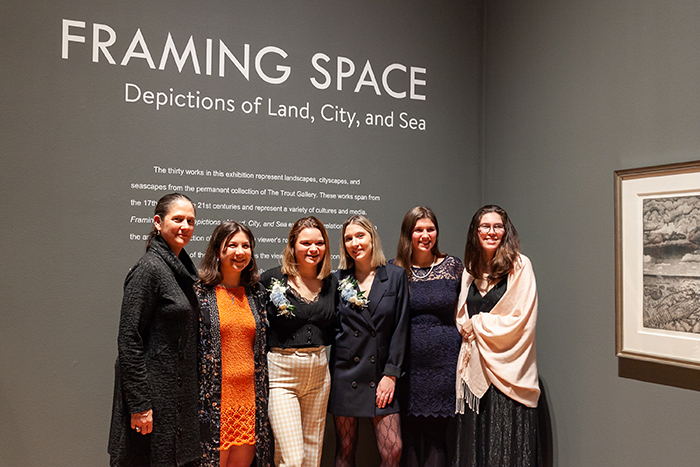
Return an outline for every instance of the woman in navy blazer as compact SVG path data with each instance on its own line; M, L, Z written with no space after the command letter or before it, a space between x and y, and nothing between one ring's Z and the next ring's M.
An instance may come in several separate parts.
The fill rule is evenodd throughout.
M339 283L338 325L331 356L331 391L328 410L334 417L336 432L336 466L354 466L358 435L358 417L369 417L374 428L383 467L398 466L402 451L398 401L395 395L398 379L401 375L406 347L408 328L408 287L405 269L386 263L375 227L365 216L357 215L346 219L341 231Z

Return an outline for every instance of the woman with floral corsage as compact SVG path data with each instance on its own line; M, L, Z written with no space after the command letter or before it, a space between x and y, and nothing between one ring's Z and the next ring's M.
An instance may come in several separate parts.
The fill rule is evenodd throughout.
M402 375L408 328L408 287L406 273L403 268L386 263L377 231L371 221L364 216L357 215L349 217L342 226L340 252L338 321L331 359L331 392L328 411L333 414L336 432L336 446L335 467L354 466L358 439L358 417L368 417L372 422L383 467L399 465L402 449L398 400L396 396L397 380Z
M331 258L327 251L328 235L322 222L314 217L305 217L295 222L289 233L288 241L283 253L282 266L266 271L260 280L268 291L267 315L270 325L268 336L268 363L270 384L269 415L275 442L274 462L276 466L315 467L320 466L330 380L325 346L331 345L335 319L337 279L331 273Z
M200 303L199 379L200 383L200 421L203 455L199 466L249 467L254 459L259 467L270 467L272 460L271 436L268 416L268 377L266 353L266 321L264 305L266 293L258 281L260 277L254 257L255 240L251 231L243 224L233 221L224 221L214 230L200 268L200 278L196 290Z

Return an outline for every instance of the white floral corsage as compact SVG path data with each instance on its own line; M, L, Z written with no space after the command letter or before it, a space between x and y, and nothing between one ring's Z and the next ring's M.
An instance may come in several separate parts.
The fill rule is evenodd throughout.
M270 294L270 298L273 304L277 307L278 311L277 316L294 317L293 309L295 308L288 299L285 294L288 288L289 287L284 285L284 279L281 281L275 278L271 278L271 284L268 288Z
M369 299L364 296L365 291L358 291L357 282L353 276L348 276L340 281L338 289L342 298L360 310L368 305Z

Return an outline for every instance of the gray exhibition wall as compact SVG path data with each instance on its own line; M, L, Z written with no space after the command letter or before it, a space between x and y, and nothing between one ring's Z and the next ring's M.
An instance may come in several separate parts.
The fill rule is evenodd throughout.
M0 183L5 207L0 356L0 466L91 466L107 464L106 445L112 393L117 324L124 276L142 253L155 199L175 189L184 191L197 202L199 224L188 250L196 259L205 250L207 237L219 220L231 218L248 222L259 239L260 267L276 266L290 223L312 212L329 225L332 253L337 254L339 226L350 212L364 212L377 224L388 256L393 258L400 221L407 210L417 204L433 206L441 222L441 247L459 256L470 215L479 206L481 194L481 2L283 2L101 2L6 2L0 3L0 158Z
M613 174L616 170L700 159L700 51L700 5L696 2L651 0L633 1L494 1L485 2L485 157L484 201L500 203L511 213L537 274L540 303L538 326L538 364L548 399L552 424L554 465L588 467L697 466L700 458L697 427L700 416L700 379L699 372L616 358L615 349L614 220Z
M312 207L326 209L320 217L331 225L343 221L343 209L363 210L378 224L387 252L393 253L401 215L419 202L433 206L440 217L442 248L459 256L468 219L482 200L503 205L511 214L534 265L539 287L538 359L549 416L548 452L560 466L695 466L700 456L696 428L700 415L699 372L617 359L614 354L613 171L620 169L700 159L700 64L695 39L700 40L700 7L693 2L663 1L518 2L498 0L486 2L483 27L479 2L263 2L238 5L230 2L0 2L0 158L0 188L5 202L4 245L0 323L0 466L105 466L119 302L124 274L141 254L147 226L136 221L151 214L146 203L165 192L132 187L169 184L193 187L200 220L235 219L260 222L262 267L272 266L286 227L262 227L262 222L290 222ZM323 118L321 108L326 104L367 115L394 115L394 127L348 127ZM395 62L408 68L389 70L389 89L406 92L411 67L425 69L416 88L426 100L391 97L382 84L382 72ZM234 99L234 111L177 107L177 94ZM179 68L171 54L159 70L169 32L179 54L192 36L201 72L196 74L191 57ZM224 77L219 77L219 40L241 61L249 44L248 80L228 57ZM315 120L268 115L268 102L304 108L307 102ZM331 86L318 90L309 78L325 79L310 61L316 53L326 53ZM115 44L107 46L116 64L112 65L98 46L98 62L92 61L95 23L102 42L116 34ZM357 69L337 91L337 57L351 58ZM256 68L256 57L265 46L278 47L260 57L260 70L268 80L281 77L276 65L290 65L290 77L277 85L264 80ZM156 68L134 48L127 64L121 65L139 28ZM63 19L86 23L84 27L69 26L67 34L85 37L85 42L67 40L68 58L62 58ZM425 121L425 131L399 128L401 111ZM381 95L377 95L371 82L354 91L368 59ZM157 106L143 101L143 90L166 93L167 103ZM261 113L245 113L239 105L259 98ZM142 99L126 98L127 82L139 86ZM373 457L370 435L363 440L363 456ZM256 206L296 208L297 212L264 211ZM281 195L283 190L316 194L317 198ZM319 198L321 193L351 195L351 200ZM265 179L266 175L299 176L291 181ZM195 234L207 237L212 225L199 225ZM203 252L205 241L192 242L190 252ZM230 193L202 192L202 188L230 189ZM191 169L192 174L167 173L169 169ZM334 254L339 231L331 229ZM279 195L251 192L273 188Z

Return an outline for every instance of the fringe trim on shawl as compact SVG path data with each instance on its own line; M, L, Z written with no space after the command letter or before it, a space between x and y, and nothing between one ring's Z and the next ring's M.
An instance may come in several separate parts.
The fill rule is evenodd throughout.
M480 398L474 395L466 381L464 379L472 352L471 351L472 342L470 340L466 345L462 344L462 346L459 350L459 356L457 360L457 383L455 388L457 399L455 406L455 413L464 414L467 404L473 412L479 413L479 404Z
M473 394L464 378L463 372L467 372L468 363L471 356L471 340L465 345L461 345L458 361L456 388L456 413L464 414L467 404L471 410L478 414L480 398Z
M480 414L479 413L480 398L473 394L465 382L461 381L461 384L458 384L457 390L456 407L456 413L464 414L467 405L474 413Z

